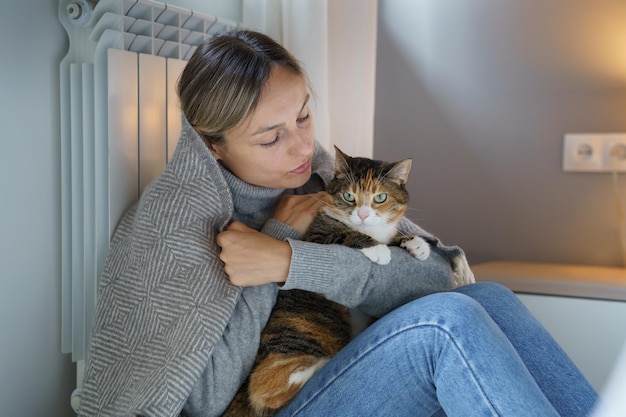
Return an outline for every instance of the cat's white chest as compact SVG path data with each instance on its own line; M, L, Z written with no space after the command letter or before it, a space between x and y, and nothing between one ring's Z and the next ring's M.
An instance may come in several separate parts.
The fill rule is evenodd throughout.
M384 244L389 244L391 240L396 234L396 229L395 225L391 225L384 223L379 225L371 226L364 226L356 227L359 231L370 236L376 240Z

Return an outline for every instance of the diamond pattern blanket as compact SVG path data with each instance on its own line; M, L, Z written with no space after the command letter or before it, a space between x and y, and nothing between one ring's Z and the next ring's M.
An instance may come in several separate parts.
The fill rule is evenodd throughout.
M240 289L230 284L222 268L214 243L216 234L228 223L233 211L232 198L215 159L187 121L183 117L183 130L174 157L161 176L147 187L136 207L131 208L122 218L112 238L109 256L101 279L79 414L83 416L177 416L192 387L205 367L213 349L227 323L235 305Z

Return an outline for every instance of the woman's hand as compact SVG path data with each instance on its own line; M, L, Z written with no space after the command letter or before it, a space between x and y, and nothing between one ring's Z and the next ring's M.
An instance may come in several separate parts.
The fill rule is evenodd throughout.
M221 248L220 258L225 266L225 271L234 285L241 286L252 286L261 285L272 282L284 282L288 276L291 258L291 246L286 242L280 241L246 226L243 222L235 221L226 227L224 231L218 234L217 243Z
M326 192L319 192L315 194L301 195L283 195L280 200L273 216L275 219L287 224L298 231L302 236L306 232L319 210L323 206Z

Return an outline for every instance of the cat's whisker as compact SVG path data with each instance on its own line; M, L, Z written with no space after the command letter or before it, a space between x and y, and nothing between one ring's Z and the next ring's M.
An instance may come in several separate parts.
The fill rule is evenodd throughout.
M425 220L428 220L426 219L418 219L406 217L409 220L414 223L424 223Z
M403 233L399 233L398 236L404 238L410 239L414 237L413 235Z
M417 212L426 212L427 210L416 208L408 207L407 206L406 211Z

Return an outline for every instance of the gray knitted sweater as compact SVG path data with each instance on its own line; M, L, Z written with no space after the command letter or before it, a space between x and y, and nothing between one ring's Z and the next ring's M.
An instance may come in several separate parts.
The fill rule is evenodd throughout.
M312 180L300 190L277 190L252 186L241 181L220 166L191 126L183 117L183 131L173 158L159 178L147 187L137 205L125 213L112 239L110 252L101 281L81 399L80 416L178 416L184 408L185 415L218 416L234 395L253 364L260 333L274 304L278 288L273 284L242 289L229 283L219 260L215 236L232 219L237 219L278 239L288 240L292 248L292 257L288 279L282 289L298 288L318 292L350 307L357 307L374 316L379 316L408 301L430 293L450 289L455 285L451 268L467 262L458 247L447 247L406 219L400 225L404 231L428 236L436 247L429 260L417 261L400 248L393 248L390 265L377 265L355 250L337 245L322 245L301 241L301 236L292 228L271 218L278 199L285 192L305 193L319 190L332 174L332 158L318 145L316 149Z

